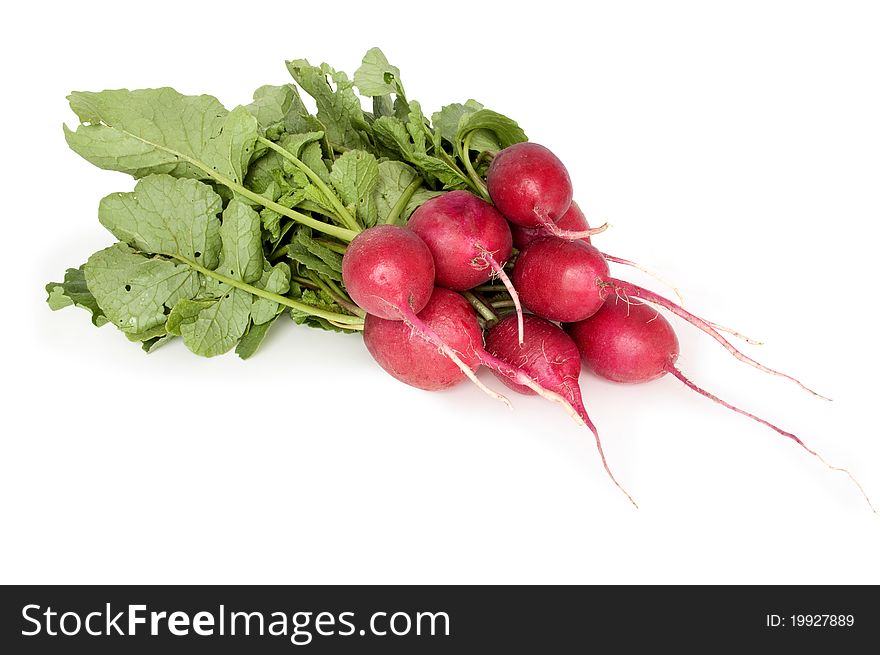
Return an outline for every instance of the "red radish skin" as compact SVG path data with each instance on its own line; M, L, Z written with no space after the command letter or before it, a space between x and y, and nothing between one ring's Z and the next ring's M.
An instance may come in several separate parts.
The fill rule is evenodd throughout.
M436 284L454 290L466 290L485 283L496 275L508 290L521 322L522 312L517 292L504 270L504 265L512 253L512 236L508 223L495 207L467 191L460 190L450 192L429 200L414 212L407 226L424 241L433 256L436 273Z
M848 470L831 465L818 453L809 447L797 436L751 413L729 403L697 385L683 374L676 364L679 354L679 343L671 324L652 307L642 302L632 302L616 296L610 296L600 310L587 320L567 325L565 329L574 341L587 367L600 377L614 382L627 383L643 383L658 379L668 373L672 375L693 391L733 411L768 427L784 437L793 441L830 468L847 474L856 485L872 509L876 511L859 483Z
M411 386L430 391L448 389L466 380L465 374L432 343L414 333L411 327L402 321L387 320L368 314L364 325L363 338L368 351L384 370L397 379ZM471 305L460 294L436 286L430 300L417 316L450 347L456 351L463 363L475 371L480 364L479 353L482 349L482 332Z
M584 406L578 380L580 369L580 355L576 344L561 328L550 322L535 316L527 315L525 319L525 343L519 344L517 337L517 326L513 316L503 319L486 333L486 350L495 358L512 367L542 387L558 394L568 402L583 422L593 433L602 463L609 477L637 508L635 501L616 480L607 463L598 432ZM505 385L520 393L531 394L532 389L512 380L509 375L493 371Z
M572 201L568 209L556 223L559 228L569 231L583 232L590 229L588 221L576 202ZM511 230L513 238L513 245L520 250L533 241L539 238L554 235L545 227L540 225L536 227L526 227L511 223ZM591 244L591 236L585 236L581 240Z
M433 291L435 276L435 265L429 248L415 233L403 227L391 225L380 225L361 232L350 244L343 259L342 272L344 284L349 295L356 304L369 314L389 320L401 320L404 316L401 310L405 308L414 313L421 311L428 302Z
M524 307L547 319L567 323L585 320L596 313L610 295L618 295L624 298L639 298L664 308L711 336L729 351L735 358L764 372L790 380L809 392L823 399L828 399L807 387L794 377L765 366L736 349L713 325L660 295L638 286L610 276L606 260L594 246L583 242L546 237L534 241L524 248L517 259L512 278Z
M583 231L566 231L556 224L569 209L572 199L572 184L567 170L560 160L547 148L536 143L526 142L512 145L500 151L494 158L487 172L486 183L489 195L496 207L513 224L528 228L543 227L555 236L572 239L578 239L607 230L607 225Z
M507 221L493 206L467 191L450 191L428 201L419 207L412 215L407 226L424 241L433 256L436 273L436 284L454 290L466 290L485 283L491 278L493 272L486 258L491 258L503 265L512 253L512 236Z
M531 242L520 253L515 264L512 277L513 283L519 293L521 304L536 314L553 321L574 322L586 319L598 310L604 301L602 284L611 275L606 261L595 247L582 241L565 240L554 237L544 237Z
M433 258L426 244L412 231L403 227L391 225L381 225L362 231L349 245L343 258L342 269L343 281L352 300L369 314L385 319L402 321L437 348L447 357L484 393L510 406L509 401L484 385L476 376L473 371L445 341L417 315L427 304L433 294L435 273Z

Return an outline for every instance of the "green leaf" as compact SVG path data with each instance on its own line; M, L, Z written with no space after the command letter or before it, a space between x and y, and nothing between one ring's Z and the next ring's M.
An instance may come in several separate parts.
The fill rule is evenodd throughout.
M369 129L358 98L353 90L351 82L344 73L336 71L324 63L319 67L311 65L306 59L287 61L288 70L302 89L315 99L317 107L317 118L326 129L327 136L331 143L349 148L360 148L370 145L366 133ZM328 82L328 76L336 87L335 92Z
M247 111L256 118L259 126L264 130L279 128L287 133L306 132L310 129L309 113L302 101L296 87L292 83L279 86L264 85L258 88L253 94L253 102L246 106Z
M167 335L154 337L146 340L141 343L141 347L148 354L153 352L170 341L174 339L174 335Z
M180 256L211 269L217 267L221 245L219 213L222 205L220 197L207 185L192 179L176 179L166 174L146 176L137 183L133 192L111 194L102 199L99 206L99 220L114 236L141 251Z
M398 68L390 64L385 56L379 48L374 47L367 51L363 58L361 65L354 74L354 84L363 96L383 96L393 93L403 96L405 95L400 79L400 72Z
M222 244L222 262L219 269L222 274L249 283L259 280L262 274L264 259L262 245L261 222L259 214L246 204L233 199L223 213L223 220L220 229L220 237Z
M275 321L277 315L266 322L261 324L251 324L245 334L240 340L235 351L238 356L244 360L248 359L255 354L256 351L262 343L269 329Z
M284 295L289 291L291 274L289 266L285 262L280 262L273 267L265 266L260 280L254 284L260 288L273 293ZM277 303L254 295L251 311L251 317L254 324L259 325L269 322L284 308Z
M372 193L377 183L379 175L378 162L372 154L359 150L351 150L346 152L335 161L330 173L330 180L340 199L346 207L355 207L356 216L366 228L375 225L377 221L377 212Z
M164 173L179 177L209 179L215 172L237 182L242 180L258 134L257 121L243 106L229 112L212 96L185 96L170 88L129 91L125 89L97 92L74 92L68 98L72 109L82 122L74 132L65 126L65 136L70 147L87 160L101 168L129 173L138 178L155 173Z
M378 181L373 193L374 200L380 220L384 221L404 191L418 176L415 170L407 164L399 161L383 161L378 164L379 174Z
M185 346L195 354L210 357L225 353L233 347L245 333L249 323L252 295L240 289L227 287L226 293L217 300L197 300L183 299L175 305L168 317L168 332L182 336Z
M449 143L454 144L458 133L459 125L464 117L477 112L483 109L483 105L470 98L465 104L455 103L443 107L440 112L435 112L432 116L432 123L436 131ZM471 137L470 150L481 151L487 150L492 151L500 150L501 146L498 140L492 132L485 130L479 130Z
M132 340L145 340L165 333L166 310L174 306L179 300L195 296L202 289L199 274L187 266L160 259L149 258L120 242L92 255L84 266L84 276L89 290L109 321L119 328Z
M482 109L477 111L463 115L460 120L454 142L457 153L461 156L461 145L464 139L469 133L476 132L471 139L471 149L475 148L473 141L479 137L483 139L494 137L497 147L485 148L483 149L502 149L514 144L529 140L526 135L516 122L509 118L490 110Z
M48 294L47 302L53 311L72 305L85 309L91 313L93 324L98 327L106 324L108 320L94 298L87 285L83 267L66 270L63 282L46 284L46 290Z

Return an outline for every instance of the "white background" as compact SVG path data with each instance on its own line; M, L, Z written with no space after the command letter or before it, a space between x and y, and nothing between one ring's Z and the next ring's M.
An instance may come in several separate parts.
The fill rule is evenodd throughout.
M407 91L429 111L471 97L517 119L533 140L550 146L569 166L579 202L593 221L610 220L615 227L596 241L609 252L643 262L678 282L690 308L767 341L749 352L834 396L830 404L737 362L707 336L681 325L682 367L700 384L797 432L833 462L850 467L879 505L877 248L880 213L880 20L873 2L601 3L544 2L536 3L236 3L13 3L4 12L3 154L2 453L0 457L0 578L3 582L212 583L533 583L879 583L880 523L850 482L776 434L691 393L670 377L644 386L616 386L582 374L583 392L618 477L642 505L636 512L603 474L590 435L538 399L515 397L515 414L466 385L435 395L408 388L381 372L358 339L279 323L257 357L198 359L176 343L147 356L109 326L95 330L82 310L48 311L42 286L113 240L97 223L96 206L103 194L133 187L130 177L94 168L66 148L60 124L75 120L64 102L67 91L170 85L185 93L215 93L228 107L247 102L254 87L288 82L284 59L307 57L352 72L366 49L378 44L401 69ZM618 274L651 285L633 270Z

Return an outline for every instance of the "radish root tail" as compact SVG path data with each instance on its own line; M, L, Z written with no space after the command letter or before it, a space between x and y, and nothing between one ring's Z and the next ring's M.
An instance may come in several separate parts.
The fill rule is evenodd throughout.
M610 227L607 222L595 228L590 228L586 230L578 231L565 230L561 228L554 222L548 218L543 217L542 225L546 229L554 236L568 240L576 240L586 238L604 232Z
M752 345L764 345L764 342L756 339L751 338L730 328L718 324L710 321L706 321L709 325L719 332L726 333Z
M858 489L872 511L876 515L877 511L862 486L849 470L831 464L818 453L809 447L797 436L757 416L730 404L697 385L688 378L673 364L668 363L666 370L693 391L737 413L750 418L770 428L779 434L794 441L807 452L815 457L827 467L832 470L846 474Z
M611 471L606 459L599 435L597 430L587 413L583 403L576 399L574 403L557 393L546 389L521 370L483 350L480 354L483 364L503 375L515 383L527 387L546 400L560 404L571 418L579 425L589 427L595 438L597 447L604 469L612 481L638 510L638 505L632 497L616 479Z
M494 399L503 402L508 408L512 408L509 399L486 386L476 375L473 370L462 361L456 352L425 323L410 308L400 309L404 322L414 331L438 348L448 358L483 392Z
M789 375L763 365L741 352L722 336L720 332L705 320L693 314L671 301L642 287L614 278L610 278L611 285L618 290L628 295L640 298L648 302L661 306L711 336L728 350L735 358L756 368L766 373L788 379L810 393L822 399L831 401L831 399L811 389L795 378Z
M676 286L657 273L630 260L625 259L613 256L603 252L602 255L607 261L631 267L636 269L653 278L662 284L672 289L681 304L684 304L684 297Z

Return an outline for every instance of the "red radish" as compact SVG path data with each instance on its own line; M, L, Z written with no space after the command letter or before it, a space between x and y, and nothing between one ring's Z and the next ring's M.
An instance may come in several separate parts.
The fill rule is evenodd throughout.
M602 463L609 477L635 506L634 500L616 480L607 463L598 433L584 406L578 381L580 370L580 355L575 343L562 329L550 322L528 314L525 318L525 343L519 344L517 337L516 325L513 315L503 319L486 333L486 350L495 357L544 388L553 392L564 398L582 421L593 433ZM532 394L531 385L526 387L501 371L493 371L507 386L521 393Z
M431 391L446 389L461 383L467 377L456 365L433 344L413 334L413 330L406 323L367 315L364 326L363 338L368 351L384 370L397 379L414 387ZM460 294L436 286L430 300L417 316L447 344L458 353L461 360L472 370L476 370L480 363L479 353L483 347L482 331L471 306Z
M562 404L572 416L578 417L578 413L566 398L554 391L543 387L523 371L488 353L483 347L481 329L471 305L455 292L438 287L434 291L429 302L414 320L396 321L383 319L368 315L365 321L364 339L371 356L392 376L412 386L428 390L437 390L454 386L466 376L473 378L473 372L479 364L486 365L513 388L540 395L545 399ZM456 354L459 358L450 363L450 353ZM437 343L443 343L446 349L437 350ZM462 363L468 367L467 372L462 367Z
M350 243L343 258L342 269L343 282L352 300L369 314L385 319L401 321L440 350L448 358L475 384L488 395L509 405L509 401L484 385L475 375L473 371L445 341L416 314L428 304L434 289L435 270L431 253L423 241L409 229L393 225L380 225L361 232Z
M543 227L555 236L571 239L578 239L602 232L608 226L578 231L563 230L557 223L569 209L572 199L572 184L565 166L550 150L536 143L522 142L505 148L495 156L487 172L486 182L489 195L497 208L511 223L528 228Z
M568 209L556 223L557 227L564 230L578 232L583 232L590 229L588 221L576 202L572 201ZM544 226L526 227L511 223L511 230L513 238L513 245L520 250L539 237L553 236L552 232ZM581 239L586 242L591 244L591 236L586 236Z
M609 297L600 309L589 319L564 326L566 331L571 335L587 366L600 377L619 383L642 383L652 381L669 373L695 392L737 413L748 417L770 428L785 437L790 439L831 468L847 473L870 502L859 484L847 470L829 465L816 451L810 448L798 437L757 416L730 404L698 386L684 375L676 365L679 352L679 343L671 324L653 308L642 302L632 302L614 295Z
M414 212L408 223L408 227L425 242L433 256L436 272L436 284L454 290L467 290L486 282L494 275L500 279L507 289L515 306L520 322L520 339L522 339L522 312L517 293L503 268L512 251L512 238L510 228L506 220L493 206L467 191L460 190L447 193L427 201Z
M737 359L767 373L789 379L814 395L825 398L792 377L763 365L738 350L711 324L671 301L642 287L611 277L604 256L593 246L580 241L563 240L553 237L545 237L532 242L521 251L515 265L512 278L524 306L542 317L559 322L577 322L588 318L597 312L611 294L639 298L665 308L711 336L720 343Z
M611 275L606 261L595 247L581 241L564 240L554 237L544 237L531 242L520 252L514 267L512 278L523 305L538 315L553 321L573 322L585 319L597 311L604 301L603 284Z

